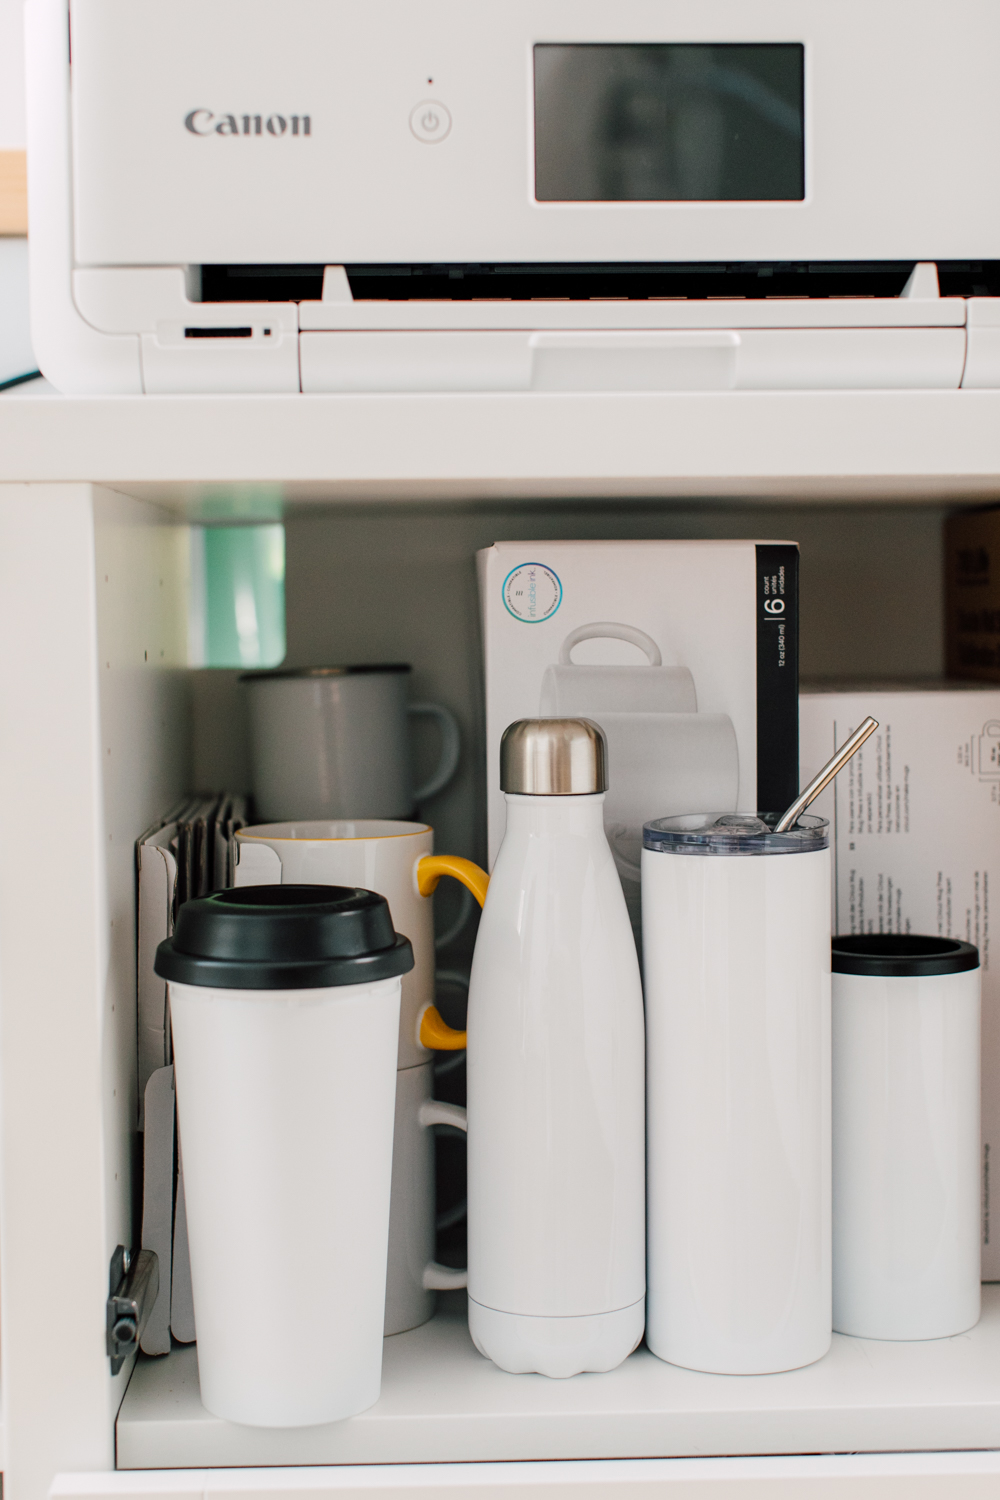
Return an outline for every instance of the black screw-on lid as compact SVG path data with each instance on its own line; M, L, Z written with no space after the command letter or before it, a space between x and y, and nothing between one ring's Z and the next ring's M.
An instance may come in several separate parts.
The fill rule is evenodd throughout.
M954 974L976 969L980 964L978 949L974 945L960 940L915 934L872 934L835 936L832 942L832 969L834 973L881 977L925 977Z
M324 885L290 884L239 887L183 903L178 912L174 935L158 945L154 967L159 977L194 986L242 989L299 989L360 984L401 975L414 968L411 941L395 932L386 898L368 890Z

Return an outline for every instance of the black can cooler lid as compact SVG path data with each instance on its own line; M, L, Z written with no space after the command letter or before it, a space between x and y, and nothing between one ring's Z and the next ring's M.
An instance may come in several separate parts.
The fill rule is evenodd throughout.
M978 949L970 943L955 939L927 935L886 933L835 936L832 942L832 969L834 973L881 977L927 977L953 974L977 969L980 964Z
M387 903L383 895L362 889L323 885L285 884L233 888L186 902L179 908L174 935L159 944L153 969L162 978L193 986L264 990L317 988L361 984L402 975L415 966L410 941L395 932Z

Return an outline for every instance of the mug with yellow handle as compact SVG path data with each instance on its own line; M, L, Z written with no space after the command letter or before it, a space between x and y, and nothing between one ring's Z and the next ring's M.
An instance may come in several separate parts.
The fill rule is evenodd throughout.
M482 906L489 880L485 872L466 858L433 854L433 829L424 823L389 820L342 820L277 823L245 827L237 832L236 885L292 883L352 886L375 891L386 897L396 931L411 939L415 962L413 971L404 977L397 1067L413 1067L427 1061L431 1050L465 1047L465 1034L448 1028L434 1007L435 955L432 894L443 876L452 876L466 886Z
M398 1053L385 1326L386 1336L418 1326L433 1316L435 1290L465 1286L465 1272L434 1263L434 1124L465 1128L465 1110L433 1100L433 1051L465 1048L465 1032L449 1028L435 1007L435 952L432 895L443 875L460 880L483 905L489 876L471 861L455 856L433 854L433 829L424 823L387 820L339 820L278 823L245 827L237 832L236 885L273 884L321 884L361 887L386 896L396 931L411 939L415 968L403 977Z

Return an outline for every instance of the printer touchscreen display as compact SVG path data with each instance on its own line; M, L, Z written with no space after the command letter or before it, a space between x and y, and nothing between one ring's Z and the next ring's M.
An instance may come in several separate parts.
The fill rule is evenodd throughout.
M535 199L551 202L797 200L804 198L804 47L800 44L670 44L538 44L534 46L535 154Z

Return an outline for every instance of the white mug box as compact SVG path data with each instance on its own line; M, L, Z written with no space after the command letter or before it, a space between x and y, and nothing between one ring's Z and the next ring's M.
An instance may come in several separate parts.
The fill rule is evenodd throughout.
M982 978L982 1273L984 1280L1000 1280L1000 1224L991 1224L993 1158L1000 1149L1000 969L990 961L990 889L1000 870L1000 690L976 683L945 682L928 685L894 685L838 690L808 689L800 698L801 779L804 785L869 713L881 726L810 809L831 821L833 929L835 934L899 931L959 938L979 947Z
M639 871L643 821L685 812L782 810L797 794L797 546L793 543L740 541L565 541L502 542L477 553L485 658L489 862L491 869L506 826L504 799L499 787L499 742L504 729L516 719L539 716L589 717L601 725L608 739L609 778L604 820L637 936L640 922Z

